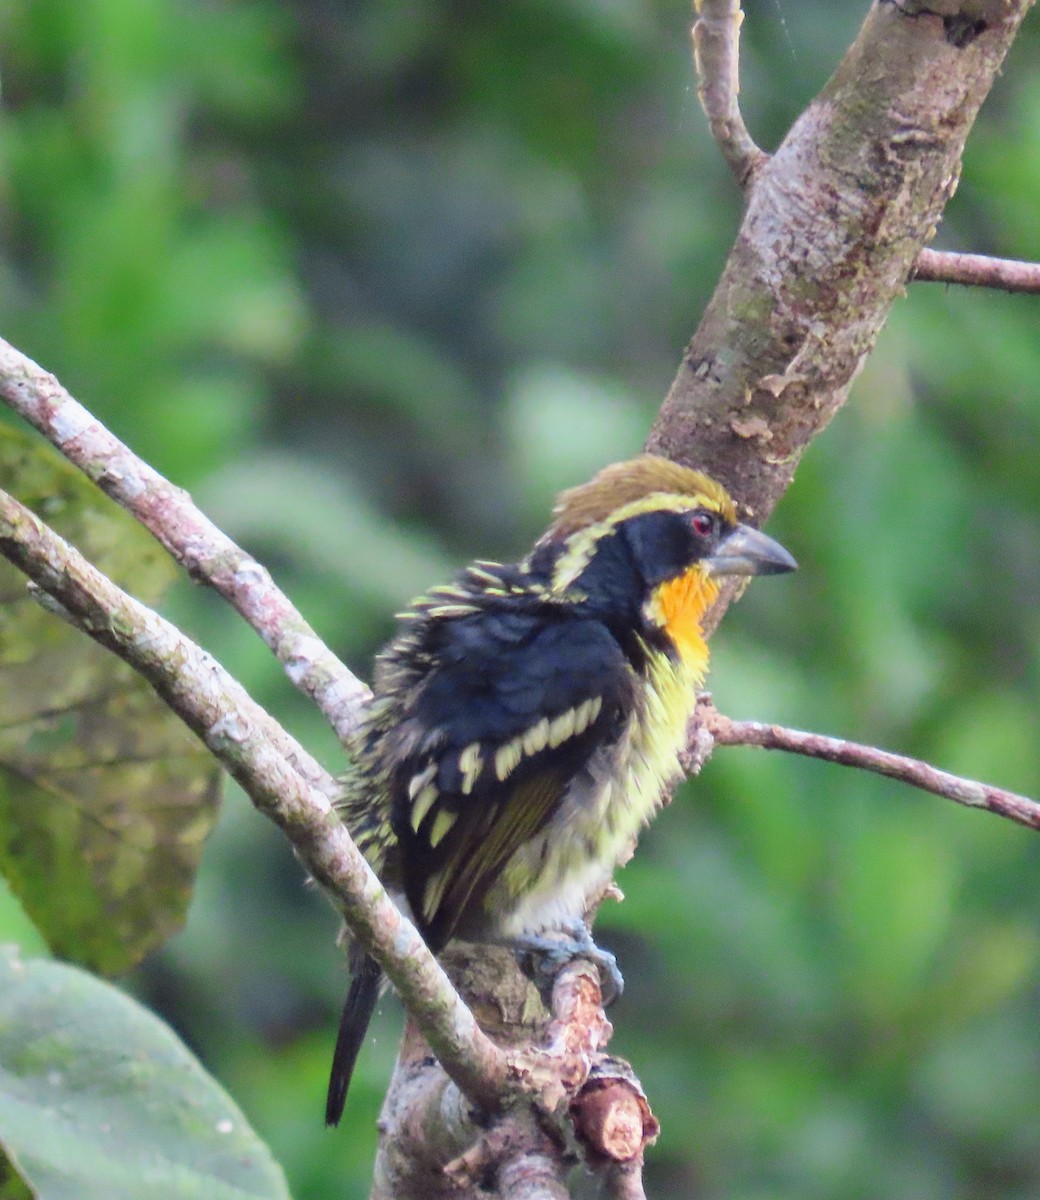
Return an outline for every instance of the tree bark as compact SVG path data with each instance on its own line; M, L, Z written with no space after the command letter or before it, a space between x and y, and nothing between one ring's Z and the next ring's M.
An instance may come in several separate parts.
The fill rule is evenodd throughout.
M802 454L845 402L852 383L956 187L965 140L1032 0L920 4L883 0L873 6L860 33L830 81L801 116L775 154L755 171L744 218L728 262L648 439L646 448L689 465L706 466L731 492L755 524L765 521L790 483Z

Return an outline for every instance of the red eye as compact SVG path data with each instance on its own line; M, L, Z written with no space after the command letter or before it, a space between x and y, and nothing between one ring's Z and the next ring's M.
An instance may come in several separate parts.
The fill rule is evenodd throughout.
M694 531L701 537L708 537L712 535L715 529L715 518L711 515L705 512L699 512L694 515L692 523Z

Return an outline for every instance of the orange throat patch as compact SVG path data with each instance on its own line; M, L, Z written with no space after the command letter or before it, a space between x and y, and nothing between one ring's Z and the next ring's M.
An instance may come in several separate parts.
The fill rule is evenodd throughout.
M679 576L660 584L653 593L647 605L647 616L669 636L684 664L701 676L706 672L708 661L708 650L701 627L701 621L706 611L719 595L719 588L700 566L696 564Z

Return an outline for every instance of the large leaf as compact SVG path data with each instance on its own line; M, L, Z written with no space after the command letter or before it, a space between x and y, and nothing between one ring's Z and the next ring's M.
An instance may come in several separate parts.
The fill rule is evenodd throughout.
M202 844L214 821L218 794L218 771L211 757L132 670L32 600L23 577L5 562L0 567L0 869L55 952L107 974L126 970L182 925ZM156 543L127 515L52 452L0 426L0 483L41 515L110 576L153 604L174 576L174 568Z
M142 1196L171 1200L288 1200L283 1174L240 1111L164 1023L118 989L74 967L48 961L21 961L11 951L0 956L0 1144L39 1200L141 1200Z
M34 1200L32 1192L5 1155L0 1152L0 1200Z

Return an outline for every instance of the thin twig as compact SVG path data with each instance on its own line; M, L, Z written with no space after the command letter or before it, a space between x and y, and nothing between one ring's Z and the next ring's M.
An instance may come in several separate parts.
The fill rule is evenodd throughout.
M608 1200L646 1200L642 1174L643 1164L641 1159L622 1163L612 1163L605 1173L604 1184L604 1194Z
M695 0L696 19L692 32L695 67L698 79L698 96L715 140L743 190L747 190L755 173L769 156L756 145L745 126L739 107L739 34L744 15L739 0Z
M1040 294L1040 263L998 258L977 254L946 252L924 248L920 252L910 276L911 281L933 282L990 288L1013 293Z
M1012 792L951 774L918 760L845 740L752 721L734 721L718 712L708 700L698 706L698 717L717 744L754 746L787 751L881 774L967 806L991 812L1033 829L1040 829L1040 803Z
M289 734L276 735L277 725L215 660L164 619L122 591L19 502L0 491L0 553L55 599L84 631L143 675L167 704L196 733L247 792L258 809L284 831L306 868L330 895L353 932L377 958L444 1067L466 1095L483 1107L494 1107L502 1098L507 1071L505 1057L483 1032L412 924L400 913L356 847L323 790L303 778L288 761Z
M171 484L115 437L62 387L55 377L0 338L0 397L111 497L145 526L193 578L207 583L232 604L278 657L291 681L314 701L343 741L354 730L369 691L326 646L273 581L268 571L227 537L194 505L186 491Z

